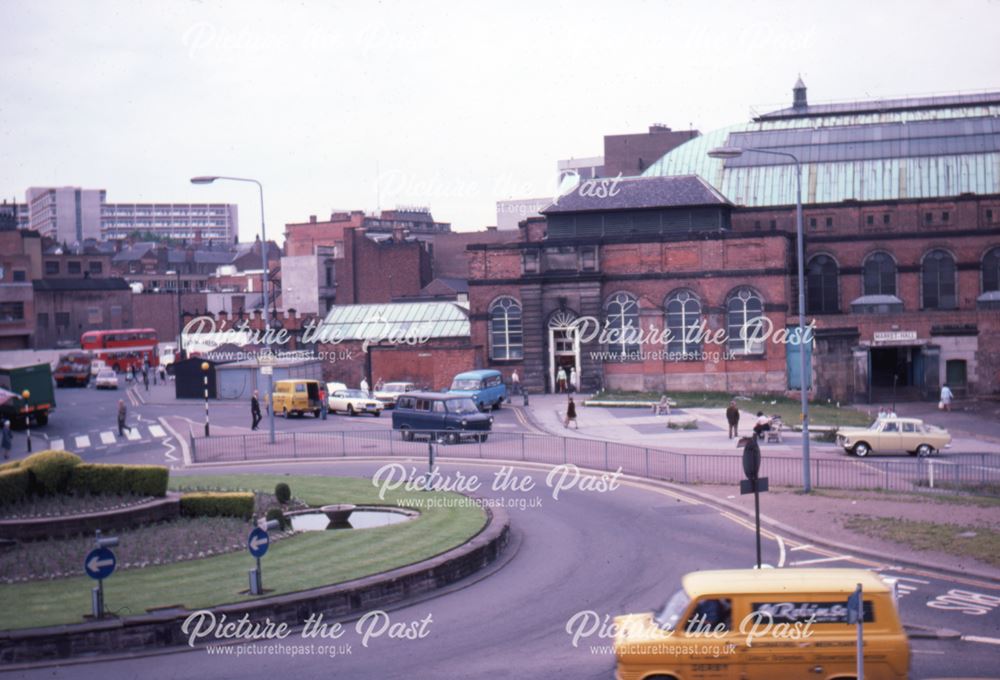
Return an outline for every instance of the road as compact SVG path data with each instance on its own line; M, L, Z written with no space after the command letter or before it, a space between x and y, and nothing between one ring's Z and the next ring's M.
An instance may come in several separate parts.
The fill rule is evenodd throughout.
M489 576L438 596L390 611L390 620L415 630L430 615L422 640L371 638L366 648L353 623L337 641L290 639L282 652L257 643L255 654L236 657L198 649L166 655L54 667L13 673L18 678L127 678L164 679L198 677L233 679L281 677L293 667L296 677L367 678L609 678L614 659L599 647L608 641L590 637L574 647L565 626L577 612L592 610L600 616L658 608L676 587L681 574L698 569L750 567L754 559L754 539L748 522L645 482L628 482L609 492L566 490L553 499L543 468L519 465L510 473L534 478L533 491L491 491L498 463L443 464L443 474L465 473L484 480L480 495L508 503L517 551L506 565ZM995 673L1000 627L1000 585L918 572L806 545L767 532L763 548L764 562L772 566L866 566L905 579L900 606L905 623L930 628L952 628L976 640L913 640L912 677L987 677ZM297 473L371 476L381 462L282 463ZM247 472L274 472L272 464L237 468ZM331 645L332 653L319 654L319 645ZM393 461L421 466L423 459Z

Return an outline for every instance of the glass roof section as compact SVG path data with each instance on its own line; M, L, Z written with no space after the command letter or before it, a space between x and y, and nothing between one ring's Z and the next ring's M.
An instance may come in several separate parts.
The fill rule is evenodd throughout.
M393 341L399 344L407 343L411 344L437 338L470 337L470 325L466 309L453 302L434 301L430 302L367 304L335 306L329 312L319 330L318 342L368 341L375 343L381 340Z

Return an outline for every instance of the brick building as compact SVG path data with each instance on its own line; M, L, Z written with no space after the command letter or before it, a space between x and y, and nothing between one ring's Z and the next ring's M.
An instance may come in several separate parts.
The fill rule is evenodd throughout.
M1000 391L1000 191L1000 93L809 106L804 85L798 82L791 107L691 139L663 156L639 179L581 189L544 211L546 218L523 222L517 244L469 246L472 341L488 348L483 362L508 372L517 367L528 389L551 389L559 365L573 368L585 390L601 386L634 389L757 391L780 392L800 389L797 342L742 343L731 332L760 316L775 330L797 328L796 165L790 154L800 162L804 211L807 318L816 328L807 380L815 397L875 402L890 398L934 398L944 381L962 394ZM593 316L610 331L630 326L684 329L692 325L730 333L720 356L685 357L686 341L585 342L572 324L579 316ZM727 160L707 156L716 147L742 148L744 154ZM682 354L659 360L664 349Z

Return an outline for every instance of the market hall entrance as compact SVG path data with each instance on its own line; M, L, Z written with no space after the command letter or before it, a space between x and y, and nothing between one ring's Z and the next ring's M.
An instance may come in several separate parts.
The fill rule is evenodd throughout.
M922 399L925 385L925 356L922 346L890 346L888 347L871 347L869 357L870 394L872 403L884 403L889 404L895 401L910 401Z

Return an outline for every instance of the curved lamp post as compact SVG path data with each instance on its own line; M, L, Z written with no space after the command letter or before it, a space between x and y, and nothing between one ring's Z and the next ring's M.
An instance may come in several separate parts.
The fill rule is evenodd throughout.
M211 367L207 361L201 363L201 368L203 372L204 403L205 411L205 420L204 429L206 438L210 436L209 409L209 398L208 373Z
M796 215L798 286L799 345L800 363L800 382L802 429L803 480L804 492L809 493L811 489L809 426L809 410L807 384L807 365L805 341L805 297L804 244L801 185L801 164L797 156L789 152L749 147L718 147L707 152L710 157L720 159L728 159L740 157L746 152L761 153L788 157L795 163L796 189Z
M192 184L204 185L213 183L218 180L254 183L259 190L261 221L262 297L263 320L266 334L270 324L269 314L267 305L268 291L268 267L266 241L266 231L264 213L264 201L262 184L257 179L228 176L197 176L190 179ZM275 427L274 408L269 408L269 440L271 444L275 443ZM273 377L269 374L267 377L266 392L269 404L272 400Z

